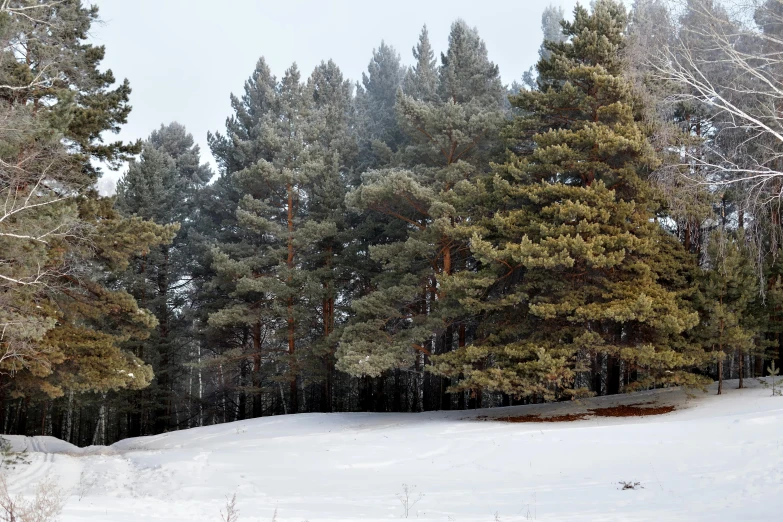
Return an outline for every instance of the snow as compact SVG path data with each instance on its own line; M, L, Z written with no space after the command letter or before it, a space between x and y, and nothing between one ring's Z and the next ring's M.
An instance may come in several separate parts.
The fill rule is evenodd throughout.
M411 503L423 494L408 517L426 521L729 521L780 520L783 512L783 401L752 380L745 381L753 387L737 391L737 381L727 381L725 395L667 390L586 400L582 402L470 411L405 414L308 414L257 419L122 441L110 447L78 448L52 437L7 437L17 449L28 449L30 463L8 472L12 492L30 494L38 481L51 474L71 494L60 521L218 521L227 498L236 493L241 522L272 521L276 510L278 522L377 521L402 518L404 510L398 497L408 483ZM576 413L603 406L650 402L678 407L670 414L637 418L594 417L574 422L518 424L479 419L512 415ZM623 490L620 481L639 482L639 488Z

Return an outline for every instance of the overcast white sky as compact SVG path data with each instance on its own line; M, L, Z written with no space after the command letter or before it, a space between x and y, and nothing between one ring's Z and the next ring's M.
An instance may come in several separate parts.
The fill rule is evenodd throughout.
M92 28L93 42L107 46L104 68L111 68L118 79L129 78L133 91L131 99L133 110L120 136L124 140L144 138L163 123L176 121L186 126L200 145L204 159L214 164L206 142L207 131L223 130L226 118L231 114L229 93L241 94L244 82L250 76L259 57L264 56L275 74L279 77L295 60L305 78L321 60L334 59L348 79L359 80L370 59L372 51L383 40L395 47L406 64L413 62L411 51L423 24L427 24L436 54L445 50L451 22L459 17L478 29L488 48L490 59L498 64L504 83L511 83L535 62L541 40L540 15L549 3L562 5L569 16L577 0L398 0L387 2L339 0L82 0L99 5L103 24ZM117 177L109 175L102 185Z

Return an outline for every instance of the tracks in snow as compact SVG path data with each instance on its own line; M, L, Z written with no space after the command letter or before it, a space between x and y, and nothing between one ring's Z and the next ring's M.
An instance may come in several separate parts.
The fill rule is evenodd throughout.
M9 475L9 485L11 490L28 490L33 488L35 484L43 480L51 471L55 457L54 453L48 453L45 441L32 437L25 437L24 442L24 451L30 460L29 464L21 464Z

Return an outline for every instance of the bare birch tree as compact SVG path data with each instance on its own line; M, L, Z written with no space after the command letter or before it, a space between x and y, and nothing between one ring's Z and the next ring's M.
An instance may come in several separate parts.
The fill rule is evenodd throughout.
M681 22L677 35L659 49L650 62L657 79L675 85L667 100L671 104L685 103L702 104L710 109L707 147L697 149L681 148L682 163L688 167L679 171L691 184L718 187L742 185L749 205L756 206L779 201L783 187L783 74L783 2L779 0L730 0L720 5L710 0L689 0L686 6L677 1L670 2L675 13L687 11L688 20Z

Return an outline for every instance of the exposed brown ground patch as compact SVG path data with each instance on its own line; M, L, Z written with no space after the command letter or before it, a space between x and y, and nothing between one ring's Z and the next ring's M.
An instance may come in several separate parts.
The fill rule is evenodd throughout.
M543 417L539 414L532 414L520 416L496 417L489 417L485 416L477 417L476 420L487 420L514 423L559 422L572 422L586 419L593 416L602 417L638 417L667 414L675 410L675 406L649 406L652 402L634 404L590 409L588 413L581 413L557 415Z
M500 417L493 420L515 423L546 422L570 422L584 419L588 417L588 414L568 414L543 417L537 414L533 414L529 415L508 417Z
M594 415L604 417L637 417L666 414L675 410L675 406L657 406L649 407L638 404L633 404L629 405L622 405L618 406L594 409L588 410Z

